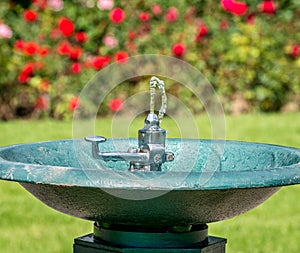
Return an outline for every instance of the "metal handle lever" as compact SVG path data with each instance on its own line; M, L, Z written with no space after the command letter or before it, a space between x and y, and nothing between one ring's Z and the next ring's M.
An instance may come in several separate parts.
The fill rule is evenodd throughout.
M120 161L141 162L147 162L149 159L149 155L148 153L144 153L124 152L117 152L119 151L111 152L101 152L99 148L99 144L105 142L107 139L105 137L99 136L88 136L90 137L85 137L85 141L91 142L92 144L92 153L94 158L101 159L105 161Z
M93 143L92 144L92 153L94 158L99 158L99 152L100 154L99 145L101 143L106 142L107 139L105 137L101 136L91 136L87 137L84 137L85 141Z

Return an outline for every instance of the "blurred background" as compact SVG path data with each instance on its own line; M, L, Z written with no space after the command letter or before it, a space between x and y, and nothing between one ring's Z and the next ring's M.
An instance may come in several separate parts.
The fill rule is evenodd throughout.
M73 111L80 103L78 96L82 88L97 72L107 65L114 62L126 63L126 58L140 54L161 54L177 57L191 64L204 74L216 90L227 113L238 114L249 112L299 111L300 97L300 2L296 0L284 0L280 1L264 0L242 1L224 0L150 1L136 0L130 1L96 0L32 0L22 1L12 0L0 2L0 119L51 117L57 119L63 119L71 117ZM100 114L108 115L121 108L122 101L139 90L141 79L129 81L121 87L112 91L106 100ZM173 82L168 84L167 91L181 99L196 115L204 110L190 91Z
M72 113L80 104L79 95L82 88L99 70L112 63L125 64L128 57L141 54L161 54L176 57L189 63L201 71L214 87L226 113L226 139L260 142L291 146L300 148L300 0L259 0L245 1L223 0L184 0L178 1L114 0L30 0L18 1L0 1L0 146L46 140L72 138ZM92 229L92 223L74 218L50 209L32 196L16 183L0 181L0 252L72 252L73 238L89 233ZM227 253L246 252L253 253L280 252L300 253L299 235L300 223L299 186L285 187L269 200L254 210L233 219L210 225L210 234L228 238ZM128 81L112 90L105 99L99 112L101 129L100 133L107 137L111 136L110 120L114 113L121 111L123 102L137 92L148 90L147 82L142 77ZM166 86L168 92L178 97L192 112L204 138L210 138L210 122L204 114L205 110L192 92L171 79ZM163 123L163 128L173 127L168 117ZM135 129L142 127L139 121Z

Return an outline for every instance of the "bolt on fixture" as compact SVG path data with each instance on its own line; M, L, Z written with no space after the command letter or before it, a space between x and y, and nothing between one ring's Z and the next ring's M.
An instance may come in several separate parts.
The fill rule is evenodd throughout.
M125 152L116 151L112 152L101 152L99 148L99 144L105 142L107 138L100 136L93 136L85 137L85 141L92 142L92 153L94 158L106 161L130 161L129 171L137 170L144 171L161 171L161 165L165 162L170 162L174 160L174 153L169 151L165 151L166 130L160 128L160 124L163 118L167 108L167 99L164 82L155 76L150 79L150 111L144 122L144 127L138 131L138 147L136 148L131 147ZM154 111L155 105L155 88L159 87L162 104L157 117Z

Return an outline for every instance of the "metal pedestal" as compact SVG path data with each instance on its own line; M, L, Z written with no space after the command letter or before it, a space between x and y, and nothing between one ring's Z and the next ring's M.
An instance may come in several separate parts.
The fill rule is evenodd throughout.
M150 229L144 230L133 228L124 229L119 227L109 228L101 228L95 225L94 233L77 238L74 241L74 253L91 253L108 252L149 253L168 253L166 252L175 253L181 253L185 252L194 253L225 253L226 239L222 238L207 236L207 225L193 226L188 232L177 232L162 230L158 230Z

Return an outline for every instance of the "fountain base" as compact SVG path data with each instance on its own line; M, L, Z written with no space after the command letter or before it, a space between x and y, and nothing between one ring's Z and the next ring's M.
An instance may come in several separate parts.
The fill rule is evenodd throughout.
M124 252L134 252L161 253L172 252L181 253L185 252L198 253L225 253L226 239L216 237L208 236L208 230L207 225L201 225L193 226L187 231L178 231L185 227L178 227L170 230L154 229L125 228L118 226L111 226L108 228L104 228L100 227L95 224L93 233L74 239L74 253Z

